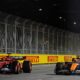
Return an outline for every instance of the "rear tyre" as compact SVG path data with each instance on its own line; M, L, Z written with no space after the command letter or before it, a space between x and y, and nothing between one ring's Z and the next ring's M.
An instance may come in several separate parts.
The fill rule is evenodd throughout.
M24 61L23 64L23 72L26 73L31 73L32 67L32 65L30 61Z

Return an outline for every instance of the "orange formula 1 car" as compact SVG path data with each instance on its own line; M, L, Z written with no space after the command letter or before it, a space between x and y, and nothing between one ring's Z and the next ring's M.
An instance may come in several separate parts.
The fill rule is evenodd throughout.
M57 75L66 74L70 75L75 74L79 74L80 76L80 58L72 60L72 62L67 62L59 63L61 62L56 63L55 70L54 71Z
M20 60L14 57L7 56L5 57L0 58L0 72L3 73L1 72L5 73L9 73L8 72L17 74L21 72L30 73L32 69L32 65L31 62L24 59L23 63L21 63L17 60ZM25 57L24 56L24 58L25 58Z

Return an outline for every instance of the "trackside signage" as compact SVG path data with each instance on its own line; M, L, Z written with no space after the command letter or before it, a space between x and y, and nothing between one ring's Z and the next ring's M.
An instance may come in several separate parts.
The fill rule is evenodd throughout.
M72 60L72 56L64 56L64 61L67 62L71 62Z
M51 62L57 62L58 60L58 56L48 56L47 62L51 63L49 62L53 63Z
M26 59L31 61L33 63L39 63L39 56L27 56Z
M76 55L57 55L43 54L18 54L14 53L9 55L12 57L17 57L18 58L20 62L24 62L23 61L22 57L25 56L26 56L26 60L28 60L32 62L32 64L41 64L50 63L63 62L68 62L69 60L69 62L73 59L71 58L76 58ZM1 57L7 56L7 54L0 54L0 58Z

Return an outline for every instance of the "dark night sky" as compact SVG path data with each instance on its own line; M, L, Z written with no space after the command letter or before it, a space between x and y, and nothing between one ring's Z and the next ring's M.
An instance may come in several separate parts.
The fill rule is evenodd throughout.
M38 22L42 22L42 23L55 26L59 28L76 32L80 32L80 0L0 0L0 11L6 12L10 14L16 15L21 17L30 19Z

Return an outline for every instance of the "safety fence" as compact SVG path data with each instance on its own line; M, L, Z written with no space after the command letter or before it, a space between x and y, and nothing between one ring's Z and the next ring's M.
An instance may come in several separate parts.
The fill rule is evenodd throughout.
M70 54L68 53L79 54L80 52L80 33L77 33L71 32L67 30L57 28L57 26L53 26L46 24L41 23L34 21L26 19L24 19L18 16L11 15L6 13L0 12L0 53L18 53L23 54L27 53L32 54L56 54L54 55L59 54Z

